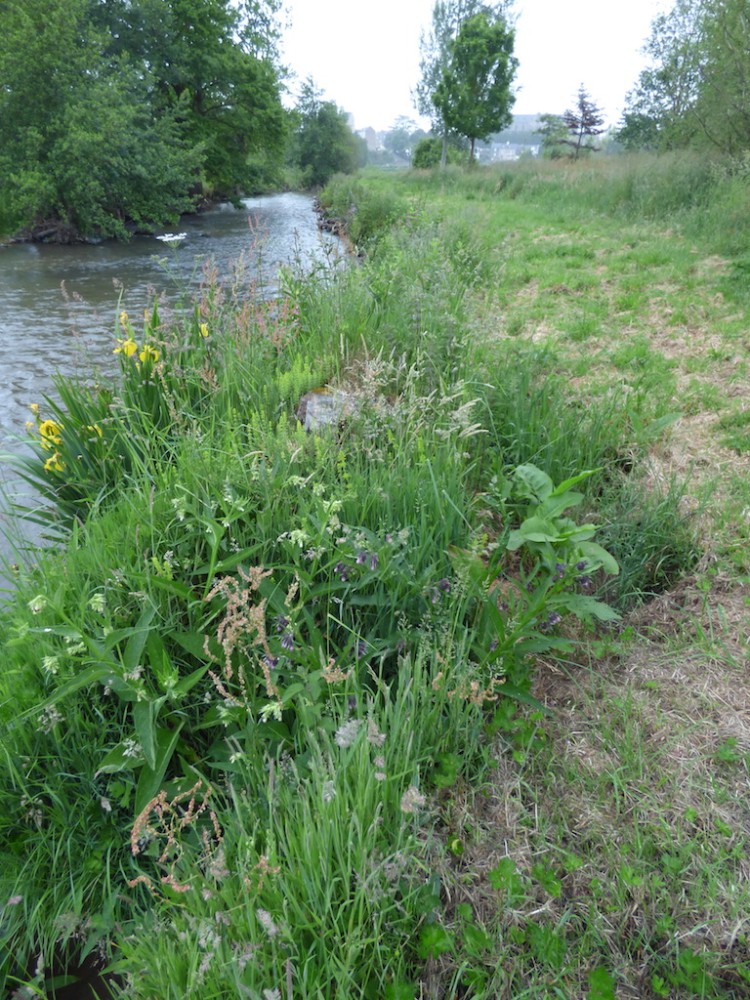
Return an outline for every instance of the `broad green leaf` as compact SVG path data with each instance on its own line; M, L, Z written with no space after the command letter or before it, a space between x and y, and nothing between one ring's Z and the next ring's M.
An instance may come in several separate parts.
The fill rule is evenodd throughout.
M552 496L559 496L574 486L601 471L601 467L591 470L586 470L560 483L553 491Z
M615 989L615 981L609 972L604 967L600 967L591 971L588 976L589 988L587 1000L615 1000L616 996Z
M591 570L601 567L608 575L619 575L619 565L612 555L605 549L596 543L588 541L583 541L578 547L581 555L592 563Z
M584 495L580 493L566 493L562 495L552 495L539 505L537 512L538 515L546 518L551 518L558 517L566 510L572 507L579 506L584 499Z
M442 954L452 951L455 945L453 937L447 930L437 923L425 925L421 931L417 950L418 956L422 959L435 958Z
M144 766L139 779L135 800L135 815L139 815L159 790L178 741L181 729L184 723L180 722L175 730L170 730L163 727L157 730L156 737L156 755L154 767Z
M133 770L140 767L144 764L144 759L141 753L134 755L131 746L124 742L120 743L107 753L96 772L97 775L103 773L115 773L126 770Z
M505 546L510 551L514 551L528 542L558 542L561 537L555 525L551 522L538 517L531 517L522 523L519 529L512 531Z
M205 648L205 635L192 632L171 632L169 638L173 640L185 650L193 655L200 660L204 659L206 655Z
M113 666L109 664L96 664L84 670L58 687L49 697L20 716L19 721L40 712L76 692L95 683L99 683L111 679Z
M188 693L202 678L211 664L207 663L192 672L181 680L172 688L171 694L171 698L180 697Z
M547 474L532 464L524 464L516 468L513 474L516 484L520 483L528 489L526 495L542 501L552 494L554 487L553 481Z
M298 694L305 689L305 685L300 682L295 682L284 690L281 700L283 704L287 704L289 702Z
M134 672L140 664L141 657L149 631L150 625L156 611L155 605L149 604L143 611L135 627L134 632L127 642L123 655L123 665L128 673Z
M606 604L591 597L583 595L571 595L566 597L564 607L578 617L584 620L595 618L600 621L610 622L619 620L621 616L615 609Z
M464 943L467 950L471 955L478 955L491 949L493 945L493 940L485 930L480 926L474 923L468 923L463 930Z
M464 578L468 578L476 584L482 586L488 581L488 567L485 561L477 554L451 545L448 550L448 554L457 573Z
M564 637L554 636L539 636L521 640L513 646L513 652L519 655L530 655L536 653L547 652L552 649L562 652L570 651L573 647L573 641Z
M150 701L138 701L133 704L133 718L136 735L143 751L144 757L148 766L153 769L156 765L156 745L155 722L162 699L157 702Z

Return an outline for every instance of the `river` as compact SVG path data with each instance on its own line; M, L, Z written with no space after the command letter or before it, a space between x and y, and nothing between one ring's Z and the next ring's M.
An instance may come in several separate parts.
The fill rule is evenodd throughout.
M296 192L243 200L240 210L226 204L199 215L183 218L171 232L186 234L174 247L151 237L134 237L129 243L107 242L69 246L29 244L0 245L0 454L19 453L31 404L54 392L54 373L70 376L91 370L93 364L114 374L116 367L112 352L117 332L117 315L122 308L137 316L159 296L174 304L199 282L203 263L210 258L222 279L230 279L241 265L248 287L254 283L269 297L276 292L279 266L297 260L303 267L335 262L345 255L339 239L319 231L311 197ZM0 563L16 556L14 539L18 537L19 523L7 515L5 503L0 514ZM24 491L3 460L0 480L10 496Z

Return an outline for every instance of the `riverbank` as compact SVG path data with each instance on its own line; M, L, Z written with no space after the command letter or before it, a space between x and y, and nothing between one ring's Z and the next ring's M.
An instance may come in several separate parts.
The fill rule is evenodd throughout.
M284 271L276 302L240 298L237 288L210 277L183 316L121 316L118 331L122 389L114 396L69 385L58 408L34 415L38 449L28 469L72 533L66 547L21 576L15 601L2 612L4 766L2 800L3 971L10 991L23 971L39 989L53 958L100 949L127 983L116 996L290 996L739 996L749 973L740 923L750 901L742 873L748 833L743 676L747 645L746 450L740 388L748 376L744 290L691 201L684 167L663 160L559 168L556 164L342 181L322 194L327 211L344 218L364 261L349 270ZM295 418L301 397L326 386L357 400L329 431L306 432ZM660 222L623 193L654 192L660 180L684 201Z

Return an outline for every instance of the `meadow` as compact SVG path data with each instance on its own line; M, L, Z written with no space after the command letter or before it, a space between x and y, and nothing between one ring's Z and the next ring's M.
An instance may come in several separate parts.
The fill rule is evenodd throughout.
M750 990L748 845L750 482L748 475L748 177L747 164L663 155L337 178L320 195L325 212L345 225L356 253L346 268L284 269L281 296L269 303L207 269L199 296L171 312L158 304L141 318L122 312L113 322L121 379L66 381L29 413L30 453L19 464L44 503L17 515L39 521L54 544L16 574L15 588L0 610L0 986L10 998L53 996L85 967L103 970L114 998L387 998L741 998ZM335 390L348 402L331 426L305 431L299 402Z

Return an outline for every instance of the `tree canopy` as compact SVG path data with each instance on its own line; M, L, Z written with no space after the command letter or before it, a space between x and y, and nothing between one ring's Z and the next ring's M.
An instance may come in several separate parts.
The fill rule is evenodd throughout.
M518 63L513 55L514 35L503 14L484 9L463 21L451 46L449 63L443 72L433 97L433 101L447 127L468 139L470 144L470 162L474 157L474 147L477 139L485 139L509 125L512 120L511 108L515 100L511 87Z
M651 61L629 94L618 139L628 148L652 148L662 150L689 147L712 149L733 155L746 151L750 145L750 10L746 0L676 0L671 10L655 17L644 50Z
M288 156L290 164L299 170L302 185L309 188L322 187L335 173L349 173L364 165L366 154L365 142L355 135L349 126L345 112L341 111L334 102L323 100L323 93L309 76L302 85L293 117L294 128Z
M420 79L413 94L416 107L419 113L431 119L433 130L442 137L442 164L446 159L450 132L470 139L469 134L451 124L456 118L449 110L449 120L446 120L446 108L458 101L471 115L462 117L462 123L475 128L481 112L467 107L469 79L465 77L463 86L458 83L459 65L454 63L455 47L462 26L477 15L484 14L488 22L504 26L510 38L505 40L506 56L513 64L508 66L508 110L512 104L509 86L515 72L516 62L512 57L513 43L509 14L511 0L502 0L493 4L484 3L480 0L436 0L433 8L431 29L422 34L420 41ZM472 75L481 72L480 59L480 46L470 44L466 36L458 59L467 72L472 61ZM478 134L473 138L483 138L501 130L509 122L502 116L502 125L496 121L485 135ZM489 67L486 63L487 76L485 82L489 82ZM481 90L476 93L483 98L487 96ZM473 60L469 58L469 51L473 49Z
M280 72L276 64L274 19L280 0L29 0L5 0L0 6L0 174L3 178L0 224L6 231L27 226L31 231L56 228L59 238L75 238L78 234L127 235L129 228L170 223L204 194L232 197L272 181L281 163L286 133L286 115L280 101Z

